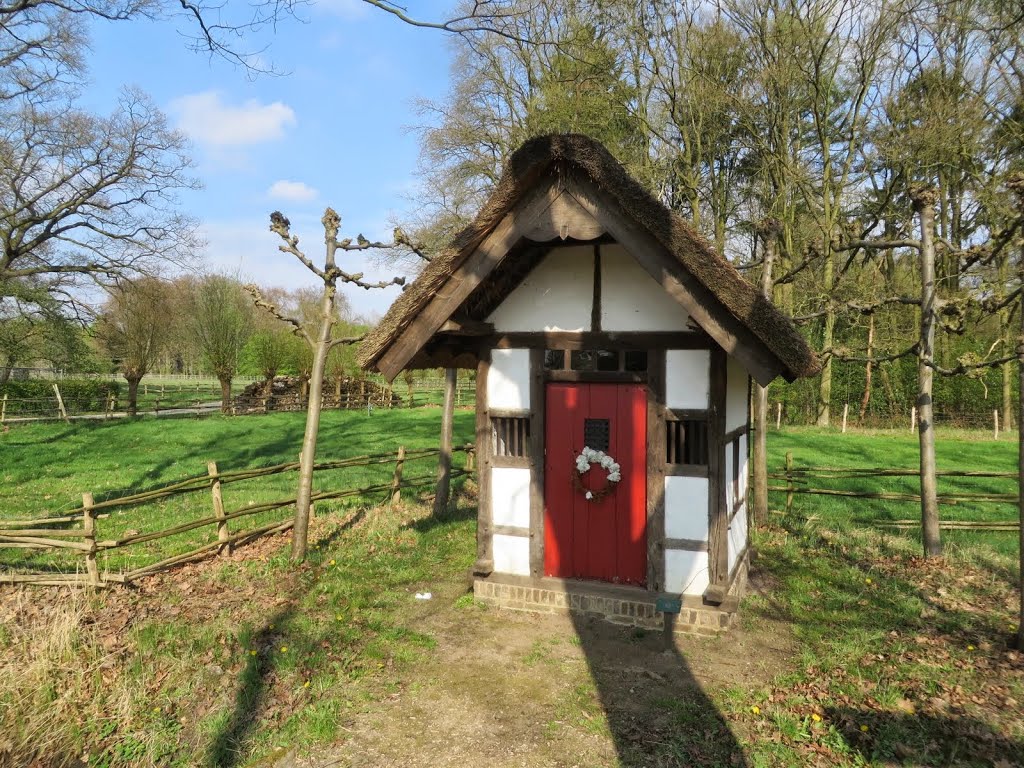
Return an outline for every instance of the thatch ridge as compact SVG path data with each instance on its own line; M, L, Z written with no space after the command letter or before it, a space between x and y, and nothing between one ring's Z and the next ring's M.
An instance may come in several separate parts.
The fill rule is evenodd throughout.
M564 172L580 173L619 206L623 212L645 228L746 327L785 365L788 379L815 375L820 368L819 361L791 320L766 299L723 257L680 216L671 212L635 181L601 144L583 135L563 134L532 138L511 156L504 173L477 217L435 258L390 308L377 327L361 345L357 362L366 369L373 365L411 322L451 274L538 179L555 166Z

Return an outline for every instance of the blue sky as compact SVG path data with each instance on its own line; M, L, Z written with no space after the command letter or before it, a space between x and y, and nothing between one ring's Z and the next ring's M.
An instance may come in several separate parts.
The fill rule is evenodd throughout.
M201 220L208 246L204 261L213 268L237 271L258 283L292 288L316 284L294 258L278 252L276 238L268 232L269 212L276 209L288 215L307 255L315 260L322 256L322 232L318 223L325 206L331 205L342 215L342 234L391 241L392 220L413 208L419 145L412 127L422 122L414 109L417 98L440 99L448 90L450 45L443 32L412 28L358 0L319 0L302 12L307 22L285 21L274 34L252 41L251 51L270 43L260 56L286 75L251 78L225 61L192 52L172 21L93 24L90 80L83 102L94 111L110 112L123 86L136 86L147 92L191 141L196 174L205 188L183 196L183 208ZM398 293L394 288L384 292L345 291L357 312L379 316ZM393 275L394 269L378 270L367 264L367 274Z

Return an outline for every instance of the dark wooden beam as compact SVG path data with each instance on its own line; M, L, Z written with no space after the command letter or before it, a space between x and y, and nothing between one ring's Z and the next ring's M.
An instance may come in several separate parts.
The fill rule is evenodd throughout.
M726 369L727 359L725 351L716 347L711 353L710 366L710 388L711 404L708 434L709 464L709 530L708 547L710 583L704 598L713 603L721 603L725 598L728 580L727 543L729 509L726 496L725 459Z
M437 333L444 333L459 336L486 336L493 335L495 330L492 323L474 320L467 318L451 318L442 323Z
M543 349L530 349L530 401L531 413L529 462L530 470L530 540L529 558L531 575L535 577L544 576L545 508L545 499L544 495L546 392Z
M647 541L647 589L654 591L664 590L665 572L665 504L666 440L664 420L665 396L665 350L657 350L650 353L648 359L648 378L646 483L647 507L646 531Z
M601 324L602 302L601 287L601 253L599 244L594 244L593 249L594 258L593 261L593 293L591 317L591 332L596 333L600 333L602 329Z
M491 430L487 407L487 381L490 365L490 352L481 350L477 371L476 386L476 444L478 487L478 506L477 559L473 569L475 575L489 575L493 570L493 516L490 493L492 460L491 451Z
M496 348L615 349L709 349L715 344L707 334L695 332L515 332L501 333L482 339L484 343Z

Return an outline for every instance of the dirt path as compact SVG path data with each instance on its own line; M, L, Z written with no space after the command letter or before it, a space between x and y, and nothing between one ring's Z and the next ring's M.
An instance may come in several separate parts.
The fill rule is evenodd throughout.
M454 584L435 596L432 606L423 608L419 627L437 638L436 650L420 663L383 699L368 706L348 724L348 737L342 746L311 755L302 765L313 766L456 766L497 768L644 765L744 765L734 736L717 712L707 692L766 682L784 668L791 652L785 630L748 633L741 627L720 638L683 638L674 650L667 650L661 635L612 626L600 620L579 620L470 607L451 607L461 590Z

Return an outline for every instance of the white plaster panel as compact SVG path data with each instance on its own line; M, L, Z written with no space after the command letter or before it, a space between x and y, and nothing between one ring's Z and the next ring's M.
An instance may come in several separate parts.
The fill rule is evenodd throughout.
M570 246L554 248L523 280L487 318L499 332L590 331L593 300L593 246Z
M519 409L526 410L530 409L530 370L529 349L494 349L491 353L491 363L487 376L487 405L489 409L510 410Z
M709 350L667 350L666 355L666 404L669 408L686 409L707 409L709 405L709 392L710 354Z
M693 595L703 595L709 585L708 554L704 552L665 549L665 592Z
M726 428L727 433L748 423L749 395L749 375L744 367L730 356L727 360L726 393Z
M601 247L601 326L603 331L688 331L687 322L689 316L685 309L663 289L661 285L618 243Z
M733 466L733 447L731 443L725 446L725 451L724 474L726 486L726 491L727 509L731 509L735 499L736 488L734 483Z
M738 510L728 530L727 545L728 568L730 573L737 562L737 558L741 555L746 545L748 533L748 527L746 503L744 502L743 506Z
M747 435L742 435L739 439L739 457L740 461L739 470L739 494L741 499L746 499L748 487L748 473L749 469L748 454L748 440Z
M530 469L518 467L515 468L496 467L491 470L491 505L494 525L499 525L529 528L530 516Z
M708 541L709 513L708 499L709 487L707 478L672 476L667 476L665 480L665 537L670 538L692 539L702 541Z
M494 570L497 573L513 574L526 576L530 575L529 557L529 538L525 536L513 536L501 534L495 534L492 541Z

